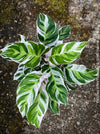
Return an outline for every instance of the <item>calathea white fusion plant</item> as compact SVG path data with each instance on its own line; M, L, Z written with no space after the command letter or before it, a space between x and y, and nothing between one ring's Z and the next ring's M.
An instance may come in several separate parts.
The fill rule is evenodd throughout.
M1 50L1 56L9 60L15 61L15 62L19 63L18 69L15 74L14 76L14 80L16 80L20 81L20 82L17 89L17 97L16 102L22 117L26 116L29 122L30 123L38 128L39 128L42 120L48 108L55 114L59 114L59 105L62 104L68 104L68 91L71 90L75 90L75 87L70 84L79 84L77 85L87 84L97 78L97 73L98 75L99 68L92 70L93 69L88 69L83 65L81 65L73 64L73 60L74 61L79 57L87 42L73 42L63 43L63 39L67 38L69 36L70 32L70 28L69 26L65 26L59 29L57 24L48 16L44 14L40 13L38 18L37 21L37 33L39 41L39 43L36 43L32 41L27 41L25 37L21 34L21 42L10 43L6 45L6 47Z

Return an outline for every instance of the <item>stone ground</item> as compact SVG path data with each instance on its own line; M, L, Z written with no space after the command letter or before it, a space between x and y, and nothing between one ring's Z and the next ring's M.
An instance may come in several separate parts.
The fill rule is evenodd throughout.
M71 26L72 31L69 39L65 40L65 42L70 41L82 41L87 40L88 42L86 47L82 53L81 57L76 61L76 63L85 65L89 68L96 68L99 64L99 32L100 26L99 21L100 17L99 6L100 4L98 0L62 0L62 2L57 0L27 0L0 0L0 7L1 11L0 16L0 49L4 47L8 42L14 42L19 40L18 34L22 34L26 36L28 40L32 40L37 41L36 30L36 20L40 12L50 15L56 23L60 25L60 26L69 25ZM18 65L16 63L7 61L0 57L0 134L100 134L100 120L99 85L99 78L90 84L81 86L77 86L77 91L69 91L69 104L71 104L67 106L63 105L60 106L60 116L55 115L48 110L44 118L40 129L37 129L33 126L28 124L26 118L22 119L17 107L16 106L16 90L18 82L13 80L13 76L16 70Z

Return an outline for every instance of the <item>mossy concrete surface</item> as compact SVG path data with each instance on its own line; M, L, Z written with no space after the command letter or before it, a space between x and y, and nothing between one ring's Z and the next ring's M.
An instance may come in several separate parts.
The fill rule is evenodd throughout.
M87 67L92 69L97 67L99 64L99 27L100 29L99 20L99 6L100 4L98 0L22 0L0 0L0 7L1 11L0 16L0 49L4 47L8 42L14 42L19 40L18 34L24 34L28 40L32 40L37 41L36 28L36 22L39 12L44 13L50 16L60 27L66 25L71 25L71 34L69 38L65 40L65 42L76 41L88 41L87 45L80 57L75 62L78 64L83 64ZM17 68L18 64L14 63L15 62L10 62L0 57L0 134L100 134L100 116L99 109L100 111L99 98L99 88L98 79L91 83L87 85L81 86L77 86L77 91L69 91L69 104L71 104L67 106L63 105L60 106L60 116L55 115L48 110L44 118L40 129L36 129L35 127L31 125L27 122L26 118L22 118L20 114L16 105L16 90L18 82L13 80L13 76Z

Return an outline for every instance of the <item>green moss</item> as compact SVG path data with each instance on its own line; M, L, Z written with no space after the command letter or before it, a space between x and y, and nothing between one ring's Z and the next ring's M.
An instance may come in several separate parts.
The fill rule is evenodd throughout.
M16 4L17 4L19 0L15 0L13 4L11 1L12 0L4 0L0 2L0 7L1 11L0 16L0 22L2 25L7 24L9 24L11 21L12 20L18 16L18 13L16 9Z
M70 0L60 0L62 1L58 0L35 0L34 4L39 4L37 5L41 7L39 8L41 8L45 11L43 12L48 12L46 11L50 12L48 14L54 18L58 19L62 19L60 18L64 19L67 13L67 9L66 11L68 5L68 1Z
M89 36L90 37L92 30L93 29L89 27L88 29L83 27L82 24L81 24L79 19L82 14L78 13L76 17L75 13L74 16L72 13L70 16L68 9L70 0L35 0L34 5L35 6L37 6L38 10L36 11L38 15L41 12L45 12L43 13L47 14L54 19L61 21L61 25L70 25L71 27L71 33L72 33L71 35L73 39L77 37L78 39L82 41L84 40L88 40Z

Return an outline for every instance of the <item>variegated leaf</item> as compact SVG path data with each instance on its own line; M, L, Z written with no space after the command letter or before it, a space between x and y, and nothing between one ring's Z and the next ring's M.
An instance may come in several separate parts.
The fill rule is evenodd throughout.
M14 80L16 80L21 81L26 75L34 70L33 68L27 67L25 65L21 64L19 64L18 68L15 74L14 75Z
M69 42L71 43L62 44L57 46L52 49L51 56L50 55L49 59L51 63L56 65L61 64L67 64L72 62L77 59L80 55L87 42Z
M33 125L34 125L38 128L39 128L45 113L46 113L48 106L49 98L47 94L45 89L43 88L46 86L43 85L39 91L39 92L35 100L34 101L34 102L29 109L28 113L27 114L28 121Z
M50 75L48 79L48 84L47 82L46 88L47 92L51 99L57 102L61 103L68 104L68 93L63 80L63 76L61 75L63 75L60 69L56 67L50 67Z
M65 81L66 88L69 90L76 90L76 88L67 81Z
M50 17L44 14L40 13L37 21L37 27L38 37L41 43L42 43L47 46L51 46L55 45L55 44L58 40L59 37L58 32L58 26L55 22L54 23Z
M50 111L54 113L59 115L60 112L59 107L60 104L57 102L53 100L49 99L49 103L48 107Z
M16 62L26 65L28 67L34 67L38 65L40 61L41 56L43 52L45 49L45 47L41 44L37 44L31 41L27 41L29 42L19 43L14 43L7 45L4 49L3 47L1 55L5 58L6 57L7 57Z
M66 26L62 27L59 31L59 40L62 40L69 37L70 31L70 26Z
M94 69L87 69L84 65L70 64L72 65L68 65L65 69L66 79L70 82L74 84L82 85L83 84L87 84L96 79L98 75L99 69L100 68Z
M50 68L49 67L51 66L47 65L43 65L42 68L42 73L45 73L43 72L48 73L50 72Z
M31 72L31 73L25 76L25 77L20 83L17 89L17 101L16 99L17 105L18 107L20 112L23 117L27 114L29 108L33 103L37 95L41 85L41 75L36 72Z

